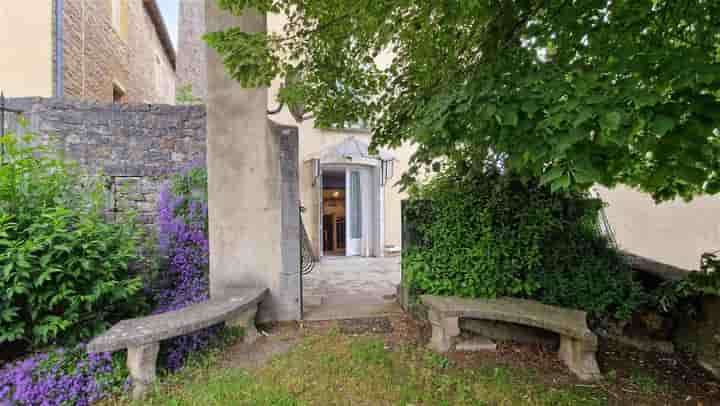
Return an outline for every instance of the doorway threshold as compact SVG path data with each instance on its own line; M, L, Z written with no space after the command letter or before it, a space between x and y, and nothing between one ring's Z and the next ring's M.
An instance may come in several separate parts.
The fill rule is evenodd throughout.
M350 319L366 318L402 314L402 310L397 301L394 295L379 296L359 294L349 295L307 296L304 298L305 306L303 320L316 321Z

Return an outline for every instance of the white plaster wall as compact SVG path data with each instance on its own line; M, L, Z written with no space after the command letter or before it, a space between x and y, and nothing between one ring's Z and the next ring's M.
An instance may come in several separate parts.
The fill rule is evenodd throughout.
M53 13L52 0L1 0L0 5L0 88L7 97L19 97L32 96L51 97L53 93L53 58L52 54L53 46Z
M690 202L679 200L656 204L649 195L626 187L622 186L610 190L600 187L596 188L602 198L608 205L606 212L610 223L615 232L620 247L633 253L686 269L698 269L700 257L704 252L720 250L720 198L713 196L698 197Z

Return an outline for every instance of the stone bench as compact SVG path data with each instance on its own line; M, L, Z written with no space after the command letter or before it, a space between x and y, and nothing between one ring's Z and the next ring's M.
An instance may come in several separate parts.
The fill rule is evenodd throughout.
M249 288L247 289L237 289L221 299L213 299L175 311L121 321L106 332L90 341L87 347L88 353L109 352L128 349L127 363L133 386L132 397L139 400L156 376L156 366L160 341L194 332L223 322L231 326L245 327L244 341L251 344L257 337L255 318L259 304L269 292L266 288Z
M428 316L432 326L432 337L430 345L434 350L441 352L449 351L460 334L460 318L498 321L528 326L557 333L560 337L559 358L566 364L568 368L582 380L590 381L602 379L595 356L598 346L597 336L587 326L585 312L541 304L534 301L511 298L489 299L472 299L423 295L420 300L428 309Z

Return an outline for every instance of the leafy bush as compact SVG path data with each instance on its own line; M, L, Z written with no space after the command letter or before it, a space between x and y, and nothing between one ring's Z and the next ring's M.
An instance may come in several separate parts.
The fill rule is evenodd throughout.
M6 400L18 405L88 405L113 394L122 392L128 385L128 374L121 352L113 357L109 353L87 354L84 345L78 345L70 350L60 349L48 353L36 354L25 359L5 365L0 371L0 402Z
M697 310L692 300L705 295L720 296L720 260L716 251L715 253L706 253L702 255L700 271L694 272L689 272L685 278L675 281L667 281L655 289L652 293L653 305L662 311L667 313L680 309L685 310L685 314L689 313L694 314Z
M73 164L46 147L34 145L32 135L18 139L11 134L0 139L5 152L0 170L0 344L21 341L34 347L62 341L72 342L91 337L115 321L139 313L142 305L142 280L129 272L129 265L138 259L136 245L141 233L130 218L125 222L109 223L103 217L103 178L86 176Z
M168 257L167 268L160 271L163 286L156 294L157 307L154 312L161 313L180 309L193 304L207 300L209 296L208 277L209 253L207 191L207 173L203 163L194 163L173 177L161 192L158 207L158 236L161 250ZM163 357L167 366L172 370L181 367L190 353L207 347L220 329L216 326L184 336L180 336L168 341L163 347Z
M597 215L602 203L581 193L566 195L555 194L534 180L524 181L493 169L478 172L456 167L450 167L429 182L411 191L411 198L406 206L405 218L416 234L409 237L411 245L404 254L403 267L407 283L413 292L484 298L507 296L535 299L545 303L585 310L596 316L610 315L625 319L645 298L639 283L635 281L628 265L597 230Z

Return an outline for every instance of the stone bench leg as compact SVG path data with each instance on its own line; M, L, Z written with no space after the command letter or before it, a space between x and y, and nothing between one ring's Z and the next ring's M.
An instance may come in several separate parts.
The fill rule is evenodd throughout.
M153 343L134 347L128 347L127 364L132 382L132 396L133 400L140 400L143 396L156 377L156 367L159 348L159 343Z
M431 309L428 313L429 319L432 326L432 336L430 344L430 347L436 351L441 353L449 351L453 344L455 337L459 336L460 332L459 323L459 317L444 317L434 310Z
M226 325L234 327L242 327L244 330L243 342L247 344L251 344L255 342L258 337L258 332L256 326L255 320L259 306L255 305L235 318L226 321Z
M591 343L564 336L560 336L560 340L559 357L573 373L577 375L580 380L587 381L594 381L603 379L596 360L596 354L597 346Z

